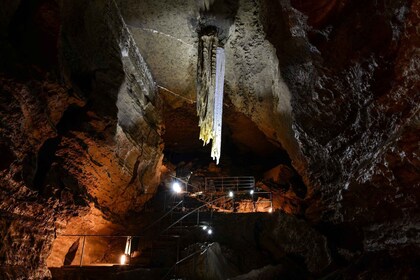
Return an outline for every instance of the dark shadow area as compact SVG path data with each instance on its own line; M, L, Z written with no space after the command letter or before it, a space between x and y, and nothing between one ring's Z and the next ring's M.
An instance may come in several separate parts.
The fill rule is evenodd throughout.
M3 139L0 139L0 153L1 157L0 164L0 171L2 171L8 168L16 158L10 147L11 146L4 142L3 143Z
M43 144L39 150L37 157L36 170L34 175L33 184L34 188L39 191L43 193L43 187L45 179L50 168L52 164L55 160L55 153L60 142L60 137L51 138L46 140Z
M73 106L69 106L63 115L60 121L57 125L57 130L60 135L64 135L67 132L72 130L75 131L79 131L88 130L89 124L89 119L87 115L87 106L85 107Z
M19 53L18 58L23 63L35 64L47 69L51 69L57 65L57 58L58 52L57 48L60 26L61 24L58 5L56 1L50 0L35 0L33 1L22 1L10 23L9 28L9 37L14 47Z
M200 12L200 16L198 24L198 28L197 33L201 34L208 34L209 28L216 30L220 45L223 46L227 40L229 35L229 28L233 23L239 7L239 0L216 0L210 5L209 10L202 9ZM193 22L197 19L192 19Z

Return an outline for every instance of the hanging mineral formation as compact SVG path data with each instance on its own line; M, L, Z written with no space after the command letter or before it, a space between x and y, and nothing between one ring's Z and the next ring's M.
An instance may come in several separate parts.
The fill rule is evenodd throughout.
M204 141L204 146L212 140L211 157L219 163L221 148L222 115L223 103L223 90L225 66L225 56L223 48L218 47L218 40L216 35L203 35L200 39L198 61L198 68L197 113L199 117L200 135L200 139Z
M205 11L210 10L210 6L214 3L214 0L197 0L198 5L200 9L201 10Z

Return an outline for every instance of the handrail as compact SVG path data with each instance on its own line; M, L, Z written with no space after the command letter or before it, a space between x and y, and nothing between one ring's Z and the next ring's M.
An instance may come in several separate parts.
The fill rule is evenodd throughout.
M180 202L179 202L167 212L157 220L148 226L142 231L145 232L147 231L164 218L174 211L183 201L182 199Z
M251 176L233 176L231 177L205 177L205 190L226 191L237 190L235 191L244 190L249 190L255 188L255 178Z
M144 228L142 235L112 235L90 234L63 234L58 236L64 236L83 237L83 241L82 250L80 261L80 266L82 266L82 262L84 253L85 242L87 237L94 237L117 238L127 238L127 245L129 241L131 243L131 238L143 238L148 236L145 233L158 224L166 217L174 211L185 200L181 200L167 212L155 221L149 225ZM214 204L215 203L220 200L228 198L229 199L233 199L224 195L223 195L208 202L202 200L203 204L190 211L177 220L171 224L156 236L163 236L174 237L179 238L179 235L164 235L165 231L166 232L177 224L181 222L186 218L195 213L197 213L197 225L199 225L199 210L205 207L211 206L213 210ZM263 191L250 192L251 197L258 194L263 195L270 194L269 200L271 204L269 207L269 212L272 212L273 203L272 198L272 192ZM198 252L203 250L200 250L182 259L177 261L174 266L170 268L167 275L165 275L164 279L178 264L188 259L193 256ZM254 212L255 210L255 203L254 205ZM177 260L178 258L178 252L177 254Z
M170 273L173 269L181 263L193 257L199 253L202 253L208 249L214 243L207 245L208 246L204 249L201 249L196 251L180 260L175 263L168 271L161 280L167 279L166 278Z
M146 236L144 235L110 235L92 234L63 234L61 235L56 236L59 237L94 237L113 238L126 238L130 237L135 238L143 238ZM167 235L170 236L177 237L177 235Z
M160 233L162 234L171 228L175 225L180 222L193 213L201 209L202 208L207 207L208 204L211 204L223 198L225 198L225 196L223 196L209 202L204 202L206 203L202 205L189 212L180 218L169 226L164 230Z
M247 191L248 192L243 191L239 191L234 193L236 197L238 194L243 195L247 194L246 195L250 196L249 200L240 199L243 201L247 201L251 200L254 208L254 212L256 212L256 208L254 207L258 204L262 204L267 202L265 201L255 201L255 197L259 197L261 195L267 195L270 197L264 197L272 204L268 207L264 207L268 209L270 213L272 210L273 204L272 192L266 191L256 191L251 193ZM228 212L232 211L233 212L232 210L228 210L222 206L212 205L213 208L218 211ZM206 201L201 199L197 197L196 199L201 202L206 203ZM229 200L235 200L235 198L233 197L225 197ZM271 207L271 211L270 210Z
M200 188L192 184L187 181L184 180L179 177L177 177L173 175L168 175L171 177L187 185L187 186L191 186L194 189L200 189Z
M142 236L124 235L110 235L92 234L60 234L62 235L57 235L57 237L96 237L113 238L132 237L144 237Z
M140 238L145 236L143 235L111 235L91 234L62 234L57 236L70 237L100 237L111 238L116 237L114 238L123 237L131 237ZM161 232L161 234L168 230L181 221L193 213L204 207L214 203L215 202L223 198L225 198L225 196L223 196L208 202L201 200L200 201L204 203L204 204L200 206L189 212L173 223L167 228ZM176 209L183 201L182 199L180 202L179 202L167 212L157 220L148 226L144 229L144 232L148 231L151 228ZM273 192L264 191L260 191L262 192L254 192L254 195L261 194L270 194ZM270 196L270 200L272 199Z
M63 234L58 236L64 236L69 237L73 236L74 237L106 237L104 238L121 237L144 237L144 235L109 235L91 234ZM143 233L149 230L153 226L157 223L159 222L168 215L180 205L183 201L182 199L179 203L178 203L166 213L157 220L148 226L143 230Z

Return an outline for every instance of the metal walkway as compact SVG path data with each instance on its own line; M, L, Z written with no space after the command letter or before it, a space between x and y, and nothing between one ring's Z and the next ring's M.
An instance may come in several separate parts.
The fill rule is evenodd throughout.
M177 269L179 265L201 253L205 248L194 251L182 251L192 244L205 243L210 239L214 229L213 216L217 211L222 215L226 213L268 212L272 212L272 194L268 192L262 192L255 189L255 181L253 177L209 177L205 178L205 185L198 194L186 191L176 194L165 192L164 205L165 212L153 222L139 231L142 235L124 235L114 236L79 234L81 235L61 235L56 239L68 239L62 244L68 244L72 247L77 242L74 258L70 266L62 266L63 272L96 266L98 268L84 269L83 274L101 269L113 271L115 275L128 275L146 269L153 269L160 277L155 279L169 279L170 276L177 275ZM189 182L179 180L186 190ZM54 272L59 274L60 268L53 268ZM102 248L105 252L98 252ZM93 277L88 279L102 279ZM170 210L165 208L170 205ZM104 268L109 265L112 268Z
M255 189L255 181L254 177L248 176L243 176L239 177L205 177L205 184L204 191L207 193L222 193L230 191L241 192L249 192Z

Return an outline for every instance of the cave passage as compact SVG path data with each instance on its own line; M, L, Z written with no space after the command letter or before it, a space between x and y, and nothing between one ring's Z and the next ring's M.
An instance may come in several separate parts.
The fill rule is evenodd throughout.
M256 186L262 190L274 192L274 209L279 209L301 217L305 208L304 201L307 193L307 189L300 176L293 167L287 152L277 143L270 141L266 137L250 119L243 114L236 111L230 103L227 97L224 102L222 139L223 144L221 160L219 165L208 158L209 147L202 145L202 141L197 141L199 130L193 104L186 103L182 106L174 109L169 105L164 106L164 121L166 128L163 138L165 146L164 155L164 163L170 176L182 178L187 181L193 186L204 186L204 178L210 176L214 177L251 176L255 178ZM171 178L165 181L168 186L171 182Z

